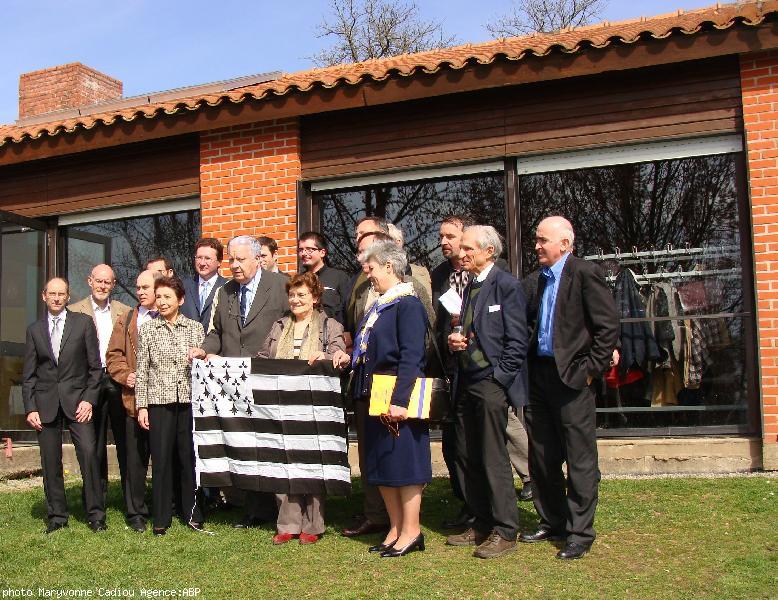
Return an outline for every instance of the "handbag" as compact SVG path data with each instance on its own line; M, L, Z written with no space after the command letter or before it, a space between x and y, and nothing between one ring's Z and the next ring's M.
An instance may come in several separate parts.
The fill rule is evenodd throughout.
M429 323L427 329L434 350L440 364L443 377L421 377L417 379L411 394L407 409L408 418L437 421L444 420L449 409L449 397L450 385L442 358ZM382 374L374 374L372 380L368 415L377 416L388 414L392 395L397 379L396 375Z

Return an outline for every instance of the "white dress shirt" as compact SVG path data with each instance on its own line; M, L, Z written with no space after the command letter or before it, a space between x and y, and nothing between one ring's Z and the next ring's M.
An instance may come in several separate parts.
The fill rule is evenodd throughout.
M155 318L158 313L155 308L149 309L139 305L138 311L137 324L137 328L136 332L140 330L141 325L154 318Z
M111 317L110 300L107 301L105 307L101 308L95 303L93 298L90 295L94 316L94 320L97 331L101 361L103 367L107 366L105 360L109 342L113 328L113 323Z

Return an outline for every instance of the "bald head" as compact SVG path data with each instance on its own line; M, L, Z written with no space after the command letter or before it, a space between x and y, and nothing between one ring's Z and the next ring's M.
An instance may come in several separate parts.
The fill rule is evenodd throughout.
M113 269L108 264L98 264L92 270L87 280L87 282L91 290L91 296L94 301L99 307L104 308L115 285L115 278Z
M574 233L572 225L568 220L560 216L551 216L542 220L537 228L535 248L540 265L549 267L554 265L565 255L572 250L574 239Z
M155 280L162 275L152 270L145 270L138 275L136 282L136 295L141 306L150 310L154 308L156 297L155 299L154 286Z

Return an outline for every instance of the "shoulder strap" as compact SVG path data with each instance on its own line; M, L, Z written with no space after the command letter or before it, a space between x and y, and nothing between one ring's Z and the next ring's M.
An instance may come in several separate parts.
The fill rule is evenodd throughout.
M427 324L427 334L430 340L441 369L441 373L442 377L449 386L450 384L449 378L448 376L446 366L443 360L440 350L436 341L435 335L432 329L431 324L428 319Z

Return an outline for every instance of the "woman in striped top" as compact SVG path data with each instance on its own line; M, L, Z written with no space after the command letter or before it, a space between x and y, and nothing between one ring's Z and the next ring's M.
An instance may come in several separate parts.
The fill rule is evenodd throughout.
M342 325L334 319L328 317L320 308L324 289L317 276L309 271L292 277L286 284L291 315L282 317L273 326L258 357L266 358L307 360L310 365L319 360L332 360L335 366L347 365L350 359L346 353ZM300 544L314 544L324 532L323 499L320 495L276 494L279 510L277 522L277 533L273 538L273 544L283 544L298 536Z

